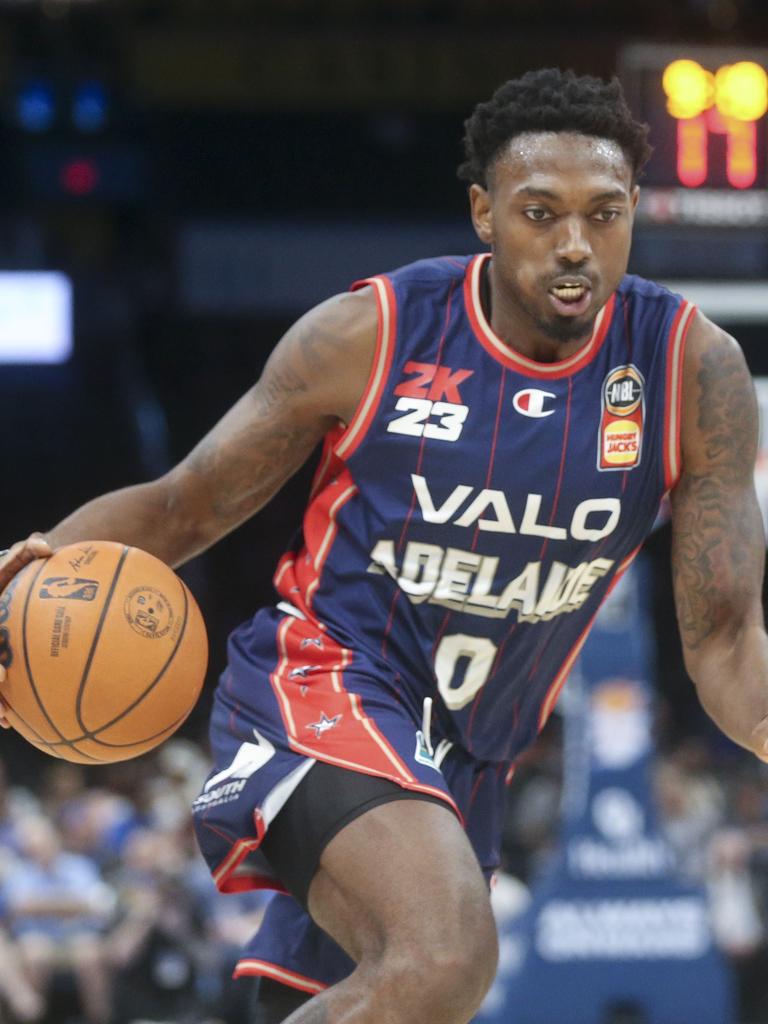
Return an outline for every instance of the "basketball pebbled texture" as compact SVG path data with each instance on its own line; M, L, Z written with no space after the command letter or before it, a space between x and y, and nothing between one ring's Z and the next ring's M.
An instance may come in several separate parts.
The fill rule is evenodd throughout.
M197 604L182 580L162 561L139 549L112 542L95 541L66 546L49 558L35 560L18 573L0 596L0 663L6 667L7 676L0 689L11 725L32 744L55 757L88 764L126 760L148 751L170 736L185 720L199 697L207 666L208 647L205 626Z

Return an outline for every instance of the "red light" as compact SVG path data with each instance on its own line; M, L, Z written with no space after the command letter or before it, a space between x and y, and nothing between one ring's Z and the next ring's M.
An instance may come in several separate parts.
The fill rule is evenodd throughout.
M687 187L698 187L706 182L708 175L708 144L710 135L724 135L726 139L726 174L729 185L741 189L752 187L757 177L757 140L756 123L724 116L713 107L698 117L677 121L677 171L680 182Z
M713 134L727 135L729 129L727 120L714 106L705 112L706 124L709 132Z
M99 177L99 170L97 164L91 159L74 159L69 161L63 166L60 177L61 183L65 191L74 196L85 196L93 193L98 183Z
M728 119L726 170L728 181L735 188L748 188L754 184L757 174L756 127L754 121L738 121L734 119Z
M703 115L688 119L681 119L677 121L677 170L679 179L684 186L695 187L702 185L706 181L708 170L708 156L707 151L708 135L707 124Z

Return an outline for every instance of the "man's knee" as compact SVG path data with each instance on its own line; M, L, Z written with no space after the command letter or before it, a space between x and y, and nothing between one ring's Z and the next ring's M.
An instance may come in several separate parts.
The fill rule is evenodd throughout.
M309 892L309 909L316 923L327 931L359 965L344 995L362 1001L367 1009L364 1019L394 1021L428 1020L441 1024L467 1024L494 978L497 959L497 938L487 887L476 857L459 822L450 810L434 803L412 800L390 802L373 808L346 826L327 846Z
M423 1018L446 1024L464 1024L474 1015L495 977L498 959L497 932L488 901L469 908L464 900L460 918L452 913L437 913L425 921L413 920L410 934L388 940L381 956L369 965L368 979L383 1004L391 1008L393 1001L403 1004L406 1014L403 1019L414 1019L411 1015L417 1010Z

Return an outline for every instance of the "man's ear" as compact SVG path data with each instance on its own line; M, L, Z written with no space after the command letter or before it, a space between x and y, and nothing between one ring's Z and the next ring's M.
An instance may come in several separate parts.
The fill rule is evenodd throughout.
M478 184L471 184L469 194L472 222L479 239L485 244L490 246L493 241L492 212L489 191Z

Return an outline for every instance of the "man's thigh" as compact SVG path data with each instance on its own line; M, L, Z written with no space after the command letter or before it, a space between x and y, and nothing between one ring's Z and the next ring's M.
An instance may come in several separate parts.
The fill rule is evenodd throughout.
M370 953L377 954L383 940L405 949L424 946L425 932L435 946L445 942L452 949L473 943L472 930L487 931L490 917L487 884L475 854L454 810L444 801L406 790L390 781L319 763L307 774L270 827L262 847L282 883L309 912L314 922L299 927L298 912L283 902L275 920L271 913L240 966L243 975L273 964L273 977L300 985L315 978L331 983L345 976ZM291 995L280 985L264 982L258 998L263 1021L279 1020L286 1001L300 1005L304 998L300 992Z
M356 772L318 761L307 773L267 831L261 849L276 875L301 906L307 909L310 885L320 865L323 852L336 835L356 819L377 807L391 802L411 800L441 804L455 817L449 805L438 797L407 789L388 779Z
M474 942L476 936L487 931L491 922L490 901L485 879L462 826L448 806L426 801L400 801L381 804L348 824L327 844L309 889L308 909L313 919L358 963L368 957L379 957L383 946L405 950L429 949L437 956L442 947L454 951Z

